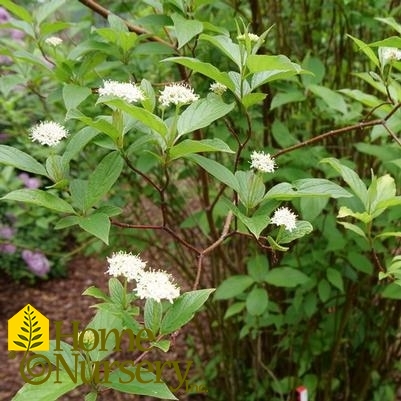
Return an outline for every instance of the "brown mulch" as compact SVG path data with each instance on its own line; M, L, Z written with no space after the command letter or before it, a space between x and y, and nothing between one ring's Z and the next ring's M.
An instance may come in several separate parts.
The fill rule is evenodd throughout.
M89 307L97 302L94 298L87 296L82 296L83 291L90 286L94 285L107 291L107 278L105 274L105 262L89 258L78 258L70 263L68 274L67 278L39 282L32 286L11 281L6 277L0 277L0 367L0 401L10 401L15 394L24 383L19 373L19 363L21 359L19 355L14 359L9 359L9 353L7 349L7 320L29 303L50 320L50 338L52 338L52 321L64 321L66 328L65 334L71 332L71 320L79 320L84 324L88 323L95 313L95 309ZM160 360L181 360L185 362L187 349L185 342L185 331L179 333L175 348L167 354L161 353ZM143 397L116 392L112 390L107 390L98 397L97 401L113 400L118 401L132 400L145 401L156 400L156 398ZM80 387L59 398L60 401L82 401L87 392L85 387ZM180 389L176 396L181 400L204 400L202 395L187 395Z

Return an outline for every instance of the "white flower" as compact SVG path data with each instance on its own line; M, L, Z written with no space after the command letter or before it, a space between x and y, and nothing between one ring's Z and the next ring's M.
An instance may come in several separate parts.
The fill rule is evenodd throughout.
M117 253L113 253L111 257L107 259L109 266L106 272L112 276L116 277L121 276L125 277L128 280L138 280L143 273L146 266L146 262L142 261L138 255L135 255L121 251Z
M394 61L396 61L401 60L401 50L398 49L393 47L379 47L378 51L379 55L379 57L383 66Z
M55 36L51 36L45 40L45 43L51 46L53 46L55 47L61 44L64 41L60 38Z
M210 91L218 95L222 95L227 89L228 88L224 85L220 83L216 82L215 82L210 85Z
M279 226L284 225L286 229L287 230L291 232L295 227L296 229L296 218L297 216L286 207L281 207L276 210L271 220L271 224L274 224Z
M103 87L99 88L98 92L100 96L113 96L121 98L130 103L135 103L144 100L145 98L143 91L135 85L131 83L127 83L109 80L103 82Z
M246 34L242 34L238 36L237 35L237 40L240 41L245 41L247 37L248 37L251 42L256 42L258 41L260 37L257 35L252 33L248 33Z
M174 83L165 87L160 93L159 100L163 107L167 107L172 104L177 105L181 105L190 103L194 102L199 99L199 95L195 94L193 89L188 86L184 84L178 84Z
M153 299L159 303L162 299L167 299L172 303L174 299L178 297L180 293L180 289L173 283L171 279L171 275L163 271L147 271L141 275L137 284L136 292L138 296L142 299Z
M265 154L262 150L262 152L253 151L251 155L251 168L253 168L262 172L269 173L270 173L274 172L275 168L276 167L274 158L271 157L270 154Z
M68 131L62 126L56 122L44 121L31 128L30 132L30 136L33 141L36 141L43 145L54 146L58 144L62 139L68 137Z

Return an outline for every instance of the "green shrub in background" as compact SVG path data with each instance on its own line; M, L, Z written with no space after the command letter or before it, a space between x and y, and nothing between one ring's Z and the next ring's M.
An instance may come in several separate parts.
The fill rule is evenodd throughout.
M192 355L199 349L199 376L207 382L209 400L289 400L300 383L308 387L311 400L393 400L396 387L399 323L399 235L400 199L396 183L400 182L399 100L399 37L380 40L387 35L384 26L400 34L400 26L388 15L374 22L373 18L385 9L376 2L335 2L320 8L320 2L303 2L303 12L291 20L296 30L288 22L295 6L253 2L222 3L172 1L111 4L107 22L93 16L82 5L51 1L30 12L7 0L2 3L15 16L4 28L24 31L24 42L3 38L3 54L9 59L0 78L0 89L7 99L16 96L17 86L38 98L26 124L15 130L16 136L31 135L36 147L24 152L15 147L0 146L0 162L50 181L45 190L19 189L4 194L3 199L41 206L61 214L55 228L81 227L93 251L100 252L100 241L92 242L91 235L114 249L123 245L128 250L148 249L193 287L217 287L215 302L206 303L207 322L200 323ZM330 31L313 32L304 17L333 21ZM363 38L358 30L367 23L377 32L368 31ZM94 6L100 15L106 9Z

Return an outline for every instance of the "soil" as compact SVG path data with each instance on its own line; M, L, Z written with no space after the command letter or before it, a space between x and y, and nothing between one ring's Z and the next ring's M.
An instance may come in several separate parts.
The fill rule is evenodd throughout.
M105 262L94 259L81 258L71 261L67 278L37 282L34 286L14 282L5 277L0 277L0 364L2 368L0 372L0 401L10 401L24 383L19 373L19 365L21 358L18 352L15 359L9 359L10 354L7 350L7 320L29 303L50 320L50 338L54 337L54 328L51 321L64 321L68 334L71 330L71 320L78 320L86 325L91 319L96 311L90 306L98 302L93 298L88 296L82 296L83 291L90 286L94 285L104 290L107 286L107 278L105 274ZM185 332L180 332L172 350L165 354L161 353L157 356L157 360L186 360ZM97 401L116 400L114 401L136 400L147 401L156 400L156 398L124 394L110 389L98 395ZM61 401L82 401L88 389L82 386L57 399ZM200 395L188 395L182 390L176 393L177 399L194 401L205 399ZM127 359L133 360L132 356Z

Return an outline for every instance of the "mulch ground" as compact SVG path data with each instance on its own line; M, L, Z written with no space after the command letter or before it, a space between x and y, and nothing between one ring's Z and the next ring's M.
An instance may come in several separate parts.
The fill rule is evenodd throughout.
M39 282L32 286L11 281L6 277L0 277L0 401L10 401L15 394L24 383L19 373L20 358L17 352L17 358L9 360L9 353L7 349L7 320L29 303L52 321L65 321L67 333L71 331L71 320L78 320L86 324L90 321L96 311L89 307L97 302L94 298L81 295L87 287L94 285L106 291L107 285L107 278L104 273L106 268L105 262L94 259L78 258L70 263L68 274L67 278ZM185 330L179 334L174 348L168 353L157 356L157 360L186 360ZM157 400L154 398L138 396L120 393L112 390L107 390L98 397L97 401L113 400L118 401L132 400L145 401ZM59 398L60 401L82 401L87 391L83 386ZM175 395L181 400L204 400L202 395L188 395L181 390ZM52 338L52 323L51 324L50 338ZM123 354L122 359L128 359Z

